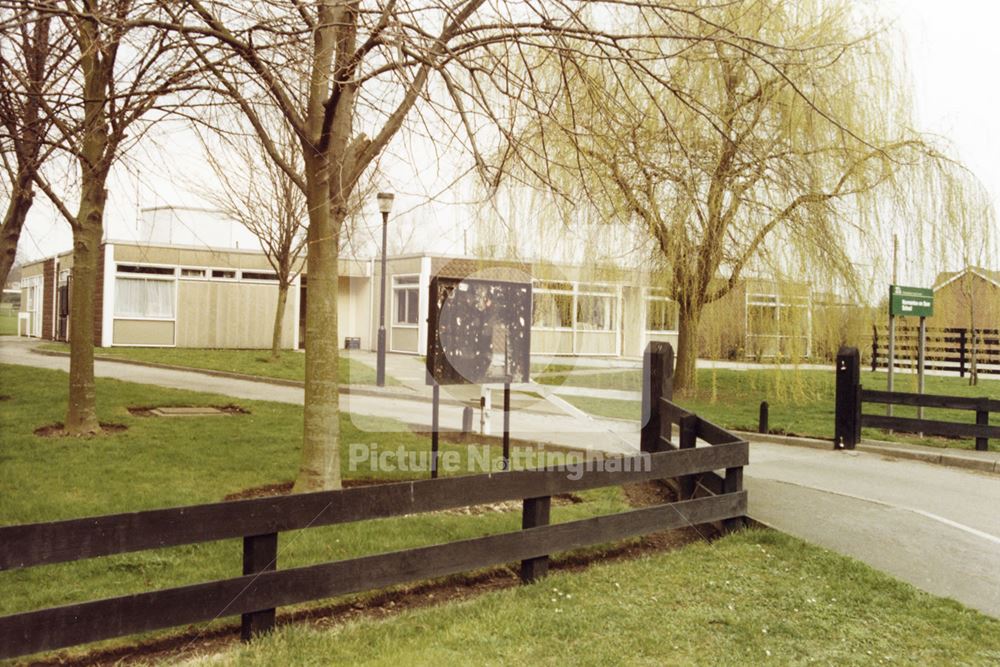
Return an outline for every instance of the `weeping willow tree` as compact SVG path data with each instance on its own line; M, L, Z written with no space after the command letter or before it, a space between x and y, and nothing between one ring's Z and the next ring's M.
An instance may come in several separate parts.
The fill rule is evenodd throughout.
M672 27L680 33L699 33L698 42L649 39L632 67L563 64L551 75L552 85L564 88L563 103L544 122L525 129L537 151L525 160L525 174L544 177L545 186L555 183L573 201L588 200L607 222L648 240L653 267L679 308L676 390L694 386L699 326L706 308L732 292L750 272L777 266L803 280L842 284L857 299L866 297L871 275L861 276L856 264L877 265L884 237L899 224L929 247L942 243L949 229L960 234L968 214L963 188L968 175L923 136L913 131L908 93L891 58L891 37L849 2L756 0L707 6L691 3L687 17L675 17ZM757 35L752 48L734 35ZM661 30L654 17L647 17L653 30Z

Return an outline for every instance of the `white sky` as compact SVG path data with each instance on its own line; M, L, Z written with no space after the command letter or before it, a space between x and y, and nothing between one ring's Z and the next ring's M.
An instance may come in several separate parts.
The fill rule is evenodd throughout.
M1000 202L1000 89L996 70L1000 62L1000 42L995 31L1000 22L1000 4L984 0L880 0L885 18L896 21L905 41L905 57L912 80L917 108L918 129L942 136L951 142L958 157L980 178L992 196L995 208ZM153 151L134 156L109 184L110 200L106 225L114 237L126 236L135 221L137 208L168 205L204 205L190 193L192 181L211 179L211 171L197 164L197 144L164 127L169 151L160 156ZM466 208L460 204L469 188L448 192L433 209L420 204L425 197L436 194L443 181L431 164L404 164L413 152L397 144L391 187L398 192L395 212L401 214L390 240L390 248L406 243L411 248L458 254L463 251L463 232L471 227ZM72 247L68 225L46 204L39 192L20 245L22 253L31 258L63 251ZM931 267L924 266L920 257L903 255L899 282L924 282ZM373 204L371 229L362 234L377 231L378 217ZM420 177L399 176L417 173Z

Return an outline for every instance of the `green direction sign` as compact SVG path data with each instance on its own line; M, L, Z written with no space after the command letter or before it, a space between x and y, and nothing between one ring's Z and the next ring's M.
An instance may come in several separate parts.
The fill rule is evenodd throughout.
M932 289L925 288L890 285L890 315L897 316L929 317L933 315L933 307L934 293Z

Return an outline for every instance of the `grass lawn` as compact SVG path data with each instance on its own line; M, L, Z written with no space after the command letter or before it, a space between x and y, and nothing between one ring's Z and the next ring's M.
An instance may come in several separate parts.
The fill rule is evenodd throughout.
M96 380L100 421L126 425L128 430L93 439L43 438L33 434L34 429L63 420L68 386L66 373L19 366L0 365L0 399L0 524L17 524L216 501L245 489L292 480L297 469L302 432L302 406L265 402L235 401L250 414L207 417L167 418L133 416L128 406L223 405L234 403L231 398L103 379ZM236 576L241 573L241 540L228 540L0 573L0 614ZM492 512L473 515L443 512L283 533L279 539L279 567L290 567L520 529L520 512ZM381 419L381 430L361 431L347 415L342 422L345 478L371 478L373 474L364 463L355 471L347 470L347 449L351 443L376 444L381 449L403 447L411 451L429 452L429 439L401 430L399 423ZM584 502L553 505L553 519L558 521L620 511L628 506L622 490L613 487L580 494ZM466 456L468 447L442 443L442 451ZM378 476L409 478L412 472ZM368 426L379 427L379 420L366 419ZM499 447L489 451L499 459Z
M220 663L315 664L367 661L389 664L456 662L561 663L568 657L585 664L699 662L746 664L770 656L783 661L868 662L878 659L970 664L1000 660L1000 625L955 603L928 596L854 562L771 532L750 532L712 544L555 575L539 584L482 595L462 602L410 612L386 621L360 620L321 633L310 626L285 627L275 635L216 658ZM65 373L0 364L0 514L0 524L13 524L220 500L230 492L292 479L297 465L302 418L300 406L239 400L249 414L173 419L134 416L127 406L230 404L226 397L97 379L98 405L102 421L126 425L127 430L95 439L40 438L32 431L62 419L66 397ZM228 540L0 573L0 614L235 576L241 568L241 541ZM519 511L472 515L444 512L282 533L278 565L283 568L519 529ZM581 493L582 503L553 505L554 522L625 510L628 503L617 488ZM386 432L399 426L386 422L381 432L359 431L347 417L342 424L344 446L358 442L426 451L427 439L408 433ZM371 470L345 471L345 478L369 478ZM97 644L103 646L135 643L134 637ZM464 446L445 445L445 451L468 452ZM79 647L63 654L72 657L86 652Z
M400 665L479 664L545 665L558 664L591 665L635 664L639 665L878 664L988 665L1000 662L1000 622L889 578L864 565L773 531L745 531L715 542L633 560L594 566L582 572L559 572L534 585L507 589L444 605L405 612L390 619L363 619L328 628L298 624L281 627L275 634L193 662L198 665L347 664Z
M17 312L11 311L4 309L0 309L0 335L17 335L17 322L18 316Z
M305 355L300 352L285 350L277 360L271 360L269 350L206 349L194 348L143 348L111 347L94 350L97 357L119 357L127 359L201 369L215 370L290 380L303 381L305 370ZM346 356L340 356L339 362L341 384L375 385L376 376L374 368ZM68 352L69 345L61 343L41 344L40 349L64 352ZM400 385L394 377L386 376L386 385Z
M718 369L698 369L698 387L695 394L676 399L678 403L706 418L728 428L753 431L757 428L760 401L768 400L770 429L773 433L827 438L833 438L835 377L833 372L785 370L775 368L749 371ZM641 370L626 370L612 373L573 374L542 376L537 381L542 384L579 386L634 391L641 391ZM969 386L967 380L955 377L927 376L925 392L931 394L1000 398L1000 382L982 379L978 386ZM598 416L639 420L640 406L638 401L611 400L585 397L565 396L566 400L583 410ZM863 437L967 449L974 449L974 440L961 440L890 433L875 429L863 429ZM975 424L975 412L927 408L925 418ZM885 388L885 373L862 372L862 385L871 388ZM896 376L896 391L916 392L916 375L900 374ZM898 416L916 417L916 409L897 406L893 413ZM884 413L884 406L866 404L865 412ZM1000 442L990 441L991 451L1000 451Z

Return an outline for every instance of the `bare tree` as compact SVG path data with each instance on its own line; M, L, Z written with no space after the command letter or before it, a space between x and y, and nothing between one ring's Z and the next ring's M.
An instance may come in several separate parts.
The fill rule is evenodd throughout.
M609 15L646 13L661 17L662 32L681 37L673 19L687 17L697 21L697 10L686 4L657 6L643 1L587 2L564 0L529 0L519 3L479 0L446 1L270 0L250 5L236 2L185 0L184 5L200 18L198 24L176 18L169 27L191 36L214 38L216 49L229 55L224 67L209 68L219 88L244 112L270 156L305 194L309 214L307 263L309 294L306 311L306 356L304 440L296 491L340 486L338 351L335 337L328 335L337 328L337 292L340 239L355 186L401 129L425 128L438 141L462 141L482 174L492 179L479 147L482 142L512 146L518 142L522 116L546 114L551 106L553 92L530 76L537 59L551 57L635 60L631 48L656 31L646 26L624 34L601 22ZM275 145L274 137L258 118L256 103L263 98L278 108L302 147L303 169L290 165ZM199 51L207 62L213 51Z
M46 143L50 120L40 112L40 100L59 86L67 69L62 63L66 48L66 33L60 25L52 26L53 15L26 4L12 7L0 6L0 159L6 179L7 204L0 229L0 284L4 283L16 257L20 234L34 200L35 177L52 149Z
M256 134L231 136L230 134L215 134L216 146L203 138L204 156L219 180L218 189L201 188L201 194L216 207L241 224L256 236L269 263L274 270L278 281L278 296L272 335L271 359L280 358L284 318L289 290L302 268L307 216L305 197L292 180L268 157ZM285 126L279 124L274 132L282 140L274 146L288 164L301 165L301 152L292 135L280 135Z
M70 388L65 430L68 435L98 434L93 359L95 316L95 296L107 192L106 183L116 161L140 139L150 124L186 100L179 96L198 71L177 44L181 43L174 34L147 25L162 11L154 0L37 0L33 3L14 3L35 6L39 11L53 16L71 35L72 48L66 60L71 80L59 93L40 97L39 109L52 127L48 141L76 164L78 176L77 188L70 182L54 183L37 174L36 182L73 229L73 261L70 300Z
M663 59L644 68L573 66L537 75L566 82L569 101L531 132L533 142L547 159L528 164L529 172L572 193L582 193L601 210L607 220L636 230L651 242L655 270L669 277L666 285L679 307L679 334L675 390L694 386L699 324L704 307L729 293L749 270L796 257L808 267L809 278L838 277L860 295L862 289L851 261L896 220L929 221L949 206L939 218L952 225L967 212L960 197L940 195L960 189L964 174L910 128L906 91L891 75L883 32L860 22L850 2L824 3L822 11L787 5L777 0L717 4L686 20L686 31L705 37L694 45L672 39L649 39L645 51L663 54ZM753 48L724 36L732 32L759 36Z

